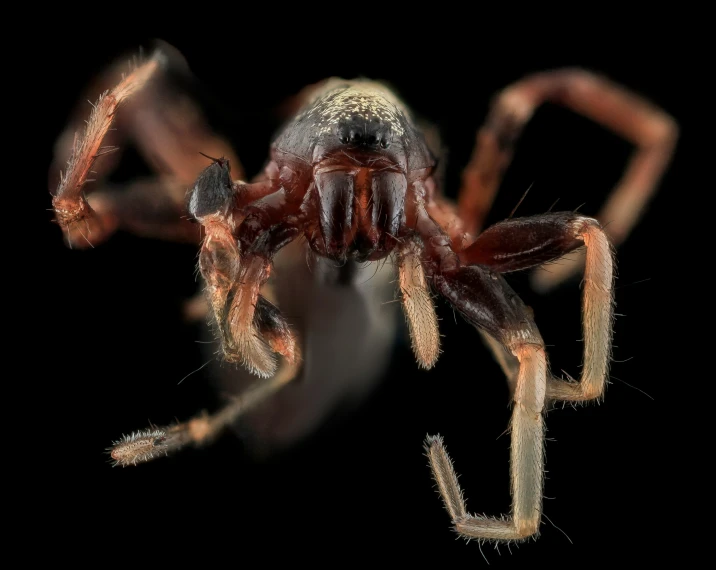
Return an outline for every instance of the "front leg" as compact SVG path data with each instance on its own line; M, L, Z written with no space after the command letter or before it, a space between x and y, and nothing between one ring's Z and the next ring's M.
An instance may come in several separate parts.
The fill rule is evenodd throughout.
M473 325L491 338L494 346L510 354L517 366L511 433L512 513L499 519L469 515L450 459L440 437L429 437L426 444L430 465L447 509L458 533L467 538L503 541L522 540L538 533L542 510L544 409L547 399L583 401L601 396L606 381L611 343L613 259L608 239L595 220L571 214L557 214L504 222L488 230L469 248L459 255L452 250L449 238L419 204L413 216L413 225L425 244L423 261L435 289L442 295ZM581 381L575 384L550 378L544 346L530 311L504 280L499 273L534 266L573 250L582 245L587 245L584 304L585 360Z
M440 437L428 437L426 447L433 475L457 532L467 538L503 541L523 540L537 533L541 522L544 452L544 435L543 416L547 379L547 365L543 342L529 310L509 286L500 274L486 267L464 265L452 248L450 238L428 214L424 205L418 201L408 213L408 221L423 243L422 262L434 290L443 296L473 325L487 334L513 355L519 363L511 427L511 473L512 509L510 515L497 518L469 515L455 472Z
M571 252L586 246L586 263L583 282L583 320L584 360L580 382L565 382L550 378L548 385L548 399L583 402L600 398L606 386L612 341L614 260L612 247L608 238L598 222L594 219L567 212L562 212L509 220L493 225L480 235L472 245L458 255L464 264L480 264L501 273L526 269L556 260Z
M231 181L229 162L223 159L218 159L200 175L191 191L189 199L189 211L204 227L206 234L200 254L199 267L207 285L207 293L219 334L225 359L232 362L240 362L252 372L263 377L270 377L275 373L277 364L273 352L283 355L290 363L297 357L296 343L288 325L276 307L260 295L260 290L269 278L272 258L278 250L299 235L303 227L303 219L296 204L287 201L278 179L270 177L264 181L253 184L235 183Z
M441 438L429 437L426 445L433 474L457 532L465 537L486 540L509 541L523 540L538 533L541 519L544 470L544 417L548 372L544 344L527 308L500 275L480 266L465 266L438 273L433 276L434 287L472 324L485 332L515 357L519 363L513 400L514 406L510 425L511 439L511 479L512 507L510 515L497 518L468 514L457 479Z

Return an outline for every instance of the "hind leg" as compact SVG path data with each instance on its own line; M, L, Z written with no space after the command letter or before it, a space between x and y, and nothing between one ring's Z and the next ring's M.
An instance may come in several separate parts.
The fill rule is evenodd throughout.
M512 159L515 145L523 129L538 107L545 103L559 104L587 117L622 136L636 146L636 150L619 181L596 217L605 227L605 231L614 245L618 245L625 240L654 193L672 157L678 134L678 128L673 118L641 97L598 75L579 69L562 69L531 75L507 87L497 94L484 125L479 131L473 155L464 172L459 197L459 214L468 233L477 236L488 213L503 176ZM582 260L576 255L572 260L565 260L549 272L541 271L534 274L533 284L539 289L547 291L579 271Z
M241 168L229 144L210 130L194 102L173 83L170 76L180 73L187 74L185 62L173 48L165 45L144 62L134 64L125 75L117 64L99 77L99 97L95 88L91 97L95 100L88 116L75 117L57 140L50 181L56 218L71 247L88 247L104 241L117 229L124 229L140 235L176 241L200 242L199 228L187 219L185 200L187 190L208 162L202 153L231 158L235 171ZM123 187L107 183L107 178L116 165L122 147L132 142L154 172L147 180L131 181Z

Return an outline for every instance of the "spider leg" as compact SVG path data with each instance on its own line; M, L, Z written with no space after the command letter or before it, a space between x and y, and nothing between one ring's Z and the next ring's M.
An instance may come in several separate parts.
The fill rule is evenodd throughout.
M300 367L298 363L285 363L271 379L257 381L250 388L212 415L202 414L186 422L162 427L151 426L147 429L138 431L115 442L109 449L110 455L116 464L124 467L146 462L158 457L165 456L189 445L203 445L211 442L246 413L256 408L297 377Z
M452 248L450 238L428 214L424 204L418 203L407 212L409 223L423 243L422 262L435 290L444 297L472 324L493 338L519 361L511 427L512 512L509 517L495 518L469 515L451 462L439 437L428 437L426 445L431 468L446 507L458 533L468 538L509 541L525 539L538 533L541 518L544 434L543 417L547 379L547 366L544 344L528 309L499 273L479 265L464 265Z
M124 437L109 448L116 465L135 465L178 450L189 444L201 444L209 442L245 413L265 401L297 376L300 369L296 339L279 310L259 293L269 277L271 259L277 250L298 234L299 226L295 219L286 222L282 190L255 201L248 207L241 207L244 201L262 193L267 194L275 190L275 180L269 178L253 185L231 181L229 161L222 158L216 160L201 173L189 194L188 209L204 228L205 234L198 264L206 282L207 293L226 359L230 361L240 360L250 371L266 379L255 383L243 394L213 415L202 415L187 422L161 428L151 427ZM271 351L284 355L284 363L279 367ZM238 220L247 221L248 232L237 229ZM271 290L267 285L263 291L271 297Z
M215 161L201 173L189 194L189 211L205 229L205 236L199 256L199 268L205 280L208 299L212 310L226 360L241 363L253 373L263 377L270 377L275 373L277 364L273 353L277 352L292 363L297 357L297 347L292 332L276 307L259 294L270 275L271 261L276 252L300 234L304 221L298 217L298 208L288 201L278 179L271 176L252 184L232 182L229 162L223 158Z
M489 228L469 247L458 254L452 250L449 237L424 209L419 206L413 214L414 227L424 243L423 263L435 289L443 296L472 324L490 338L494 353L508 353L502 368L515 377L514 406L511 424L511 458L512 510L510 516L498 519L468 514L452 463L440 437L428 437L426 445L431 468L446 507L458 533L467 538L502 541L523 540L538 533L542 507L544 425L543 414L547 400L585 401L602 395L606 383L611 347L613 256L608 238L596 220L569 213L558 213L506 221ZM536 266L585 245L587 250L584 286L584 320L585 353L582 379L577 383L557 381L549 375L544 345L530 310L512 290L500 274Z
M480 264L502 273L530 268L558 259L562 264L562 256L585 246L586 263L583 284L583 322L584 358L581 381L577 382L565 382L550 378L548 384L548 398L557 400L586 401L601 397L605 389L611 352L613 309L614 255L609 239L597 220L567 212L560 212L507 220L494 225L481 234L474 243L458 254L464 264ZM549 269L560 265L552 264Z
M183 303L183 314L186 321L192 323L205 321L212 316L212 309L210 306L205 292L201 291ZM270 283L266 283L261 290L261 295L271 303L275 303L275 295L272 287Z
M116 230L121 229L142 237L152 238L175 242L199 244L201 240L200 228L188 217L183 201L178 198L185 193L185 188L170 179L151 178L136 180L122 186L110 185L103 185L86 197L87 201L94 214L90 219L91 234L88 236L93 244L104 241ZM76 235L71 243L76 241Z
M513 398L514 406L510 425L511 441L511 474L512 506L510 515L497 518L469 515L451 463L440 437L429 437L426 444L433 475L458 533L467 538L506 541L523 540L538 533L541 518L544 469L544 411L548 371L543 342L527 308L500 275L480 266L464 266L435 274L433 280L435 287L469 322L483 330L502 347L510 352L519 364Z
M565 255L584 250L585 267L583 305L584 363L582 377L579 383L563 382L550 377L548 383L550 400L586 401L600 397L605 389L611 350L613 306L614 257L609 238L596 220L568 212L557 212L502 221L485 230L470 246L457 254L461 262L467 265L479 264L501 273L524 270L555 261L549 265L549 271L563 263ZM505 373L512 392L516 382L517 360L492 338L480 330L484 340Z
M431 219L435 221L450 238L452 249L457 252L461 251L472 241L466 233L463 220L459 215L455 204L437 193L428 191L427 195L432 195L430 200L425 203L425 209ZM514 395L516 386L519 363L515 357L493 338L482 330L478 329L484 344L490 351L505 375L507 380L510 397Z
M544 411L547 365L544 350L540 345L523 344L515 346L513 350L520 363L514 399L514 407L510 425L511 441L511 477L512 507L510 515L498 518L469 514L450 458L440 437L427 437L426 444L430 466L447 509L458 533L465 538L492 541L519 541L538 534L541 519L544 471Z
M515 391L517 386L517 381L519 369L519 360L499 342L482 330L478 330L484 344L490 351L493 357L500 367L506 378L510 398L514 398Z
M240 170L239 163L228 143L211 131L194 103L171 82L177 71L185 72L186 64L177 51L165 44L145 62L135 65L127 75L120 75L120 65L114 65L100 77L91 97L96 101L83 129L79 118L73 119L57 141L50 179L56 218L71 246L86 247L105 240L119 227L149 237L199 243L199 230L185 218L185 192L206 164L206 158L199 153L229 157ZM132 140L149 165L157 174L145 181L129 183L127 188L112 187L104 181L118 162L120 146Z
M467 233L464 222L458 213L457 207L453 202L441 195L437 194L425 204L427 212L434 221L438 223L446 234L450 237L452 248L456 251L460 251L470 244L474 239Z
M673 118L639 96L604 78L580 69L562 69L531 75L505 88L496 96L485 123L478 133L475 150L463 174L463 181L459 197L459 212L469 233L476 236L489 210L503 175L512 158L514 145L524 127L539 106L546 102L557 103L585 116L610 129L635 144L637 148L622 177L612 192L596 218L606 225L607 236L618 246L629 234L653 194L672 156L678 134L678 128ZM581 261L577 258L562 264L551 273L542 272L535 274L533 283L539 290L546 290L557 285L579 270Z

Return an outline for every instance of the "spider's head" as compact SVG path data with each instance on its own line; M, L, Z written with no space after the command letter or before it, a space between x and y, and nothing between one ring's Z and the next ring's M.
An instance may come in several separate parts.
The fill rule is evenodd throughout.
M434 162L419 131L414 125L406 107L387 87L375 81L332 79L324 83L309 99L303 110L281 133L275 141L275 148L289 156L298 157L316 167L330 163L343 165L347 168L373 168L378 170L388 168L404 172L433 166Z
M403 138L409 123L404 110L397 99L379 84L365 81L346 82L328 92L318 100L309 114L314 122L314 136L313 163L315 164L331 156L341 157L354 164L370 165L377 159L382 162L389 162L404 170L408 169Z

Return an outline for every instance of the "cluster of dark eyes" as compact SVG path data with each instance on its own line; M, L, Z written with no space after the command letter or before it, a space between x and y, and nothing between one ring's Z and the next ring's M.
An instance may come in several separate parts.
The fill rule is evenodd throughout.
M342 135L339 138L340 142L346 144L364 144L372 146L377 145L384 149L389 147L390 141L386 138L384 138L379 135L369 134L365 135L358 131L350 131L350 133Z

